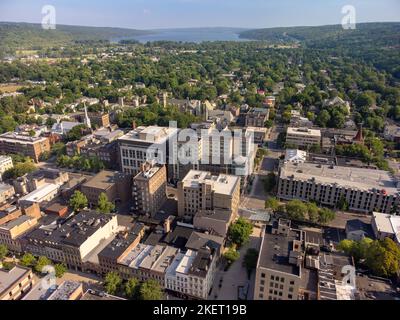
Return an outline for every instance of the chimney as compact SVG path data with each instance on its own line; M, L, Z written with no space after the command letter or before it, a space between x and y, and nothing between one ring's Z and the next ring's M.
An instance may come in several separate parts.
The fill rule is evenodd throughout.
M172 218L170 215L166 220L165 218L164 225L164 233L166 233L166 234L170 232L171 230L171 222Z
M132 123L132 126L135 131L136 128L136 123L135 119Z

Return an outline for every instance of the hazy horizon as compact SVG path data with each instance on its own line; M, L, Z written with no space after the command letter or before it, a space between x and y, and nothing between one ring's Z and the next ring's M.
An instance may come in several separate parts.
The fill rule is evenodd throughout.
M285 27L334 25L340 24L343 16L342 7L349 4L355 6L357 23L380 22L400 22L400 0L353 0L351 4L346 0L325 0L317 3L313 0L217 0L116 0L112 1L100 0L3 0L0 4L0 21L11 22L40 23L43 17L41 10L44 5L53 5L56 9L56 24L65 25L124 28L146 30L204 28L234 28L247 29Z

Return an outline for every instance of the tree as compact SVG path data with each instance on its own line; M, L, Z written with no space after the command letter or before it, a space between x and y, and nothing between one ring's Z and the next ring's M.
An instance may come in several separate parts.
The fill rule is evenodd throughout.
M140 291L140 283L138 279L136 278L131 278L126 282L125 287L125 292L126 296L130 299L136 299L139 297Z
M28 173L30 173L36 170L36 167L34 163L29 159L28 161L24 162L16 163L13 168L11 168L5 171L3 175L3 179L14 179L22 176Z
M319 210L319 215L318 222L322 224L326 224L330 222L335 219L336 215L335 212L327 208L323 208Z
M274 212L276 212L278 210L279 206L279 200L275 197L269 197L265 202L265 207L266 209L270 209Z
M316 121L318 125L322 127L326 127L331 119L331 117L328 111L326 110L322 110L317 117Z
M399 248L394 241L389 238L385 238L384 240L378 241L374 241L370 244L366 253L366 264L371 270L375 274L379 276L389 277L396 275L399 270L400 252Z
M340 196L336 205L337 208L342 211L347 211L349 209L349 205L345 197L343 195L341 196Z
M27 267L31 267L35 265L36 263L36 258L30 253L25 253L21 259L20 260L20 264L23 266Z
M308 208L306 204L299 200L295 199L290 201L286 204L286 212L288 215L290 219L297 220L304 220L306 215L308 212Z
M38 272L42 272L42 271L45 266L50 265L52 264L51 260L44 256L40 256L37 261L35 265L35 271Z
M61 264L57 264L53 267L55 268L56 276L57 278L61 278L65 273L67 270L67 266L63 263L59 263Z
M341 241L338 246L338 250L342 251L348 255L353 255L353 251L355 247L356 243L355 241L347 239L345 239Z
M116 294L122 282L122 280L117 272L108 272L105 278L104 284L106 292L113 295Z
M8 249L6 245L1 244L0 247L0 261L4 259L7 255L8 253Z
M248 276L250 277L252 270L256 269L259 252L255 249L253 248L249 248L247 251L243 261L246 268L248 272Z
M70 199L69 204L71 208L75 211L79 211L83 209L88 206L88 201L86 196L81 192L77 190L76 190Z
M315 223L316 222L318 222L319 218L319 209L317 205L313 202L311 202L306 204L307 206L307 210L308 220Z
M240 255L239 251L236 250L235 246L231 246L224 254L224 258L227 260L229 265L236 261L240 258Z
M164 298L164 294L162 289L160 285L156 280L151 279L142 283L140 287L140 299L143 300L161 300Z
M237 220L237 221L230 226L228 232L228 236L231 241L239 247L241 246L248 241L253 231L253 227L251 223L245 219L241 217Z
M107 213L111 213L115 208L115 205L111 202L108 201L108 198L106 194L105 193L101 193L99 196L98 201L98 211L105 214Z

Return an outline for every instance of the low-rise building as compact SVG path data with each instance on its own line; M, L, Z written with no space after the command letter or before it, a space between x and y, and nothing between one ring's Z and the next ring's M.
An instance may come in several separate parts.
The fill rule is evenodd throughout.
M13 186L8 184L2 183L0 183L0 203L2 203L6 201L15 195L15 191Z
M98 202L99 197L101 193L105 193L107 195L108 201L112 202L115 204L121 203L125 203L131 199L132 182L130 176L126 174L118 172L103 170L97 174L92 178L82 184L81 189L82 193L84 193L87 198L90 205L92 206L96 206Z
M16 133L12 132L8 132L0 135L0 153L8 155L9 154L21 154L28 157L32 158L35 162L39 162L39 158L42 153L46 152L50 152L50 143L48 138L44 137L32 137L28 135L23 135Z
M58 194L61 185L49 183L46 183L42 185L42 186L19 199L18 202L20 205L27 206L31 205L35 203L40 204L45 201L50 201L55 198Z
M321 145L321 131L316 129L300 128L298 128L288 127L287 131L286 140L286 144L294 145L300 147L310 147L314 145Z
M384 240L385 238L389 238L395 241L400 245L400 216L375 212L373 212L372 221L372 227L375 237L380 240Z
M74 268L78 270L83 270L83 263L85 259L99 244L113 236L118 232L118 224L116 215L108 214L102 214L92 211L83 211L60 224L53 224L46 226L42 226L28 233L24 238L26 242L24 250L38 256L43 255L56 262L62 262L66 264L68 268Z
M170 265L167 269L165 277L165 288L168 290L173 291L185 296L197 299L207 299L212 288L215 276L217 259L215 252L215 250L206 247L196 251L189 249L185 252L178 253Z
M1 155L0 158L0 181L2 180L2 176L4 173L6 171L12 168L13 168L13 162L11 157L9 156L5 156Z
M246 113L245 118L245 126L248 127L265 127L265 123L269 118L269 108L252 108Z
M22 215L17 218L13 220L9 221L4 224L0 225L0 243L6 245L9 250L15 252L22 252L21 242L20 244L19 238L37 225L37 219L26 215Z
M7 271L0 268L0 300L18 300L22 298L32 287L34 283L33 273L31 269L20 266L14 266L11 270Z
M194 216L193 220L193 224L195 228L201 230L225 237L227 234L229 227L231 223L236 217L236 215L232 213L231 209L215 209L213 210L201 210Z

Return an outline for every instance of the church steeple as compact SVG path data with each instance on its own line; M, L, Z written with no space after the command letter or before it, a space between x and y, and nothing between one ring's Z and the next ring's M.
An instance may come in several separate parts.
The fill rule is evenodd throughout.
M85 116L84 123L90 130L91 128L91 123L90 119L88 115L86 104L84 101L84 110Z

